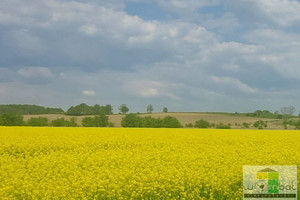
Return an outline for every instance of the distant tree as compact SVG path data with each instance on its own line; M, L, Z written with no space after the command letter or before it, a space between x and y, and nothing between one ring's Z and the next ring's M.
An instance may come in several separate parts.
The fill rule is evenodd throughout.
M120 105L119 109L122 114L126 114L129 110L129 108L125 105L127 104L123 104L121 105Z
M32 117L27 121L27 125L30 126L48 126L48 118L44 117L40 117L36 118Z
M162 127L167 128L182 128L182 126L178 119L177 119L174 117L170 116L166 116L166 117L162 119Z
M63 118L58 118L58 119L51 121L51 126L60 127L76 127L77 125L75 118L71 118L70 120L67 120Z
M110 115L113 114L113 108L110 104L106 104L104 107L104 112L106 115Z
M72 106L67 110L66 114L69 115L77 116L90 115L98 115L102 114L107 115L112 114L112 106L108 104L104 106L101 106L97 104L93 105L95 106L90 106L84 103L81 104L76 106Z
M89 117L83 118L81 124L82 122L82 126L87 127L108 127L109 125L108 117L106 115L102 114L100 115L98 115L93 117Z
M12 104L8 105L0 105L0 114L13 113L18 115L37 114L61 114L65 112L60 108L47 108L42 106L34 105L21 105Z
M185 126L188 128L193 128L194 127L193 123L187 123Z
M125 115L122 119L121 123L122 127L142 127L142 118L136 114L129 114Z
M287 115L293 115L296 111L295 107L293 106L288 106L284 107L280 107L282 108L280 110L282 114Z
M205 120L201 119L197 121L196 120L194 127L199 128L209 128L211 126L209 122Z
M102 114L97 116L91 117L89 117L83 118L82 122L82 126L85 127L108 127L110 125L109 122L108 117L106 115Z
M220 123L215 125L217 129L231 129L231 124L226 124Z
M168 112L168 108L166 107L164 107L163 110L164 113L167 113Z
M158 119L148 116L143 118L142 119L142 127L149 128L158 128L162 126L162 120L160 118L156 118Z
M72 106L67 110L66 114L69 115L79 116L84 115L88 115L92 114L93 107L91 107L84 103L81 104L76 106Z
M154 110L152 105L150 103L147 107L147 111L148 113L152 113L153 111Z
M257 121L252 125L256 128L261 129L262 129L267 127L267 122L261 121L263 120L259 120Z
M0 115L0 125L3 126L20 126L24 125L23 116L10 113L6 114L4 114Z
M242 124L244 128L249 128L250 126L250 124L245 122Z

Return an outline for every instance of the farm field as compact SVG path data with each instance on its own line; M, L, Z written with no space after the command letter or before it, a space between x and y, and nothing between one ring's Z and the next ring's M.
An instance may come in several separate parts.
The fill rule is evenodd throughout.
M0 127L0 199L242 199L242 189L243 165L300 165L300 131L252 130L175 129L136 129L114 128L53 128L45 127L41 128L21 127Z
M172 116L177 118L183 126L189 123L195 123L195 121L202 119L207 120L208 122L217 124L220 123L228 124L229 122L232 126L232 128L241 128L242 123L248 123L253 124L255 121L260 120L267 121L268 125L267 129L283 129L282 122L284 121L280 119L273 119L253 117L240 116L228 115L224 114L202 113L153 113L151 114L140 114L141 117L150 116L156 118L163 118L167 116ZM58 118L64 118L68 120L74 116L63 115L59 114L45 114L41 115L24 115L24 120L26 121L32 117L46 117L50 121L54 120ZM112 115L108 115L110 121L117 127L121 127L121 121L124 115L120 114L116 114ZM83 118L88 116L75 116L77 125L81 126L81 122ZM240 126L235 125L239 124Z

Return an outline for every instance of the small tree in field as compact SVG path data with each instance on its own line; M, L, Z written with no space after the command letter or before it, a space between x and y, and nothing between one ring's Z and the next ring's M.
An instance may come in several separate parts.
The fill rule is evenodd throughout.
M209 122L205 120L201 119L197 121L196 120L194 127L199 128L209 128L211 126Z
M152 105L150 103L147 107L147 111L148 113L152 113L153 111L154 110Z
M0 126L20 126L24 125L23 117L22 115L18 115L10 113L6 114L4 114L0 115Z
M166 107L164 107L163 110L164 113L167 113L168 112L168 108Z
M136 114L128 114L126 115L122 118L122 119L121 123L122 127L141 127L142 125L142 118Z
M97 116L91 117L89 117L83 118L82 122L82 126L85 127L108 127L109 125L109 119L106 115L102 114Z
M27 121L27 125L30 126L46 126L50 125L48 123L48 118L44 117L40 117L36 118L32 117Z
M166 117L162 119L162 127L165 128L182 128L182 126L178 119L177 119L174 117L170 116L166 116Z
M125 105L127 104L122 104L119 108L119 109L122 114L126 114L129 110L129 108Z

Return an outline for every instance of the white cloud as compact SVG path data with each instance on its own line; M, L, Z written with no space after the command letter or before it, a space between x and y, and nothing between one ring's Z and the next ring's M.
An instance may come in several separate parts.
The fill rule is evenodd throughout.
M85 25L80 27L80 31L89 36L92 36L97 34L98 33L98 29L95 25L89 24L90 25Z
M26 68L23 68L18 70L17 72L21 77L28 78L51 78L53 75L50 69L45 67L30 67Z
M166 10L177 14L184 18L195 18L193 17L197 16L197 9L207 6L214 6L219 5L221 1L219 0L200 0L202 1L196 0L187 0L183 1L179 0L157 0L157 3Z
M83 92L82 90L82 95L87 96L95 96L96 94L94 90L84 90Z
M299 25L300 21L300 2L295 0L263 0L265 1L257 0L232 0L224 2L228 9L235 13L240 19L248 23L252 23L255 25L273 26L274 25L285 27L288 26Z
M299 24L300 20L300 11L299 13L300 7L300 2L295 0L279 0L281 1L275 0L266 0L262 1L258 0L253 1L256 3L258 7L259 7L264 11L265 15L269 18L275 23L281 26L289 26L295 23Z
M170 13L174 13L178 18L159 20L145 20L137 16L131 16L124 10L124 0L99 1L81 0L70 1L62 0L31 0L26 2L19 0L3 0L0 9L0 46L1 59L0 67L8 70L1 70L0 82L15 82L24 84L23 89L31 92L38 98L42 89L51 91L51 95L58 94L52 101L59 101L79 103L85 99L94 100L85 96L96 96L95 91L101 91L101 102L142 104L146 101L150 100L159 104L169 104L190 107L203 101L212 108L216 106L222 107L235 106L234 100L240 99L239 103L247 107L248 99L258 98L263 93L270 98L284 99L283 96L299 90L290 87L297 87L300 74L299 64L300 42L298 35L299 13L299 2L284 0L279 1L271 0L262 1L254 0L203 1L195 0L182 1L172 0L145 0L144 2L156 3ZM18 85L2 85L1 94L10 90L19 92ZM283 95L272 96L270 89L280 91L287 90ZM212 8L205 9L204 6L217 6L219 10L215 13ZM20 92L20 99L36 99L28 95L22 97ZM200 13L198 8L204 8L208 13ZM5 98L11 97L18 98L16 93ZM40 97L41 99L51 103L48 99ZM47 84L42 85L44 80L48 80ZM40 67L28 67L33 64ZM265 104L263 99L258 103Z
M156 97L167 97L173 99L178 99L178 97L173 93L174 87L172 87L170 83L154 81L146 80L133 80L125 82L124 86L124 90L130 94L136 96L145 97L143 98Z
M215 83L223 85L221 86L227 88L236 89L240 91L240 92L247 93L252 93L256 92L256 89L252 88L245 84L240 81L240 80L228 77L219 77L213 76L212 79Z

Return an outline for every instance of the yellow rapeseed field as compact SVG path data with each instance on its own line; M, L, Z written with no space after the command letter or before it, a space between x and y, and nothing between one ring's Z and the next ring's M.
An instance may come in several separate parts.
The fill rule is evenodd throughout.
M242 199L243 175L243 165L300 165L300 131L231 130L169 129L136 129L114 128L60 128L0 127L0 199L156 199Z

